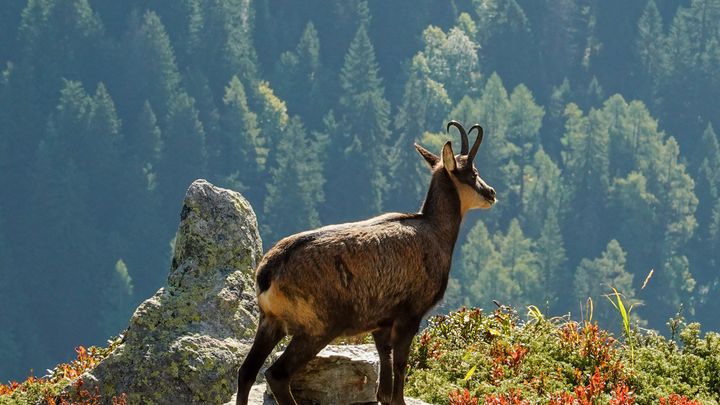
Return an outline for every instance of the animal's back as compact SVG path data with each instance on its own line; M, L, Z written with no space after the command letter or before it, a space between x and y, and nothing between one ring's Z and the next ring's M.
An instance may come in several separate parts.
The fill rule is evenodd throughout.
M265 314L283 319L290 334L295 327L307 332L316 329L321 333L325 325L332 325L340 334L352 334L374 329L384 322L395 318L398 313L421 313L426 311L442 296L447 280L437 276L450 265L450 259L432 236L432 231L417 214L388 214L365 221L325 227L291 236L282 240L268 251L257 270L258 300Z

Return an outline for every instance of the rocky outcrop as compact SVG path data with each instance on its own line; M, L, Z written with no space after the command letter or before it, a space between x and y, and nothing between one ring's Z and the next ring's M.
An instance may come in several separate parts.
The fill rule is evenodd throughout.
M238 193L216 187L204 180L196 180L188 189L183 206L167 285L138 307L131 318L122 344L94 368L82 376L84 388L93 391L96 386L105 404L111 404L111 398L122 393L127 394L128 404L235 404L236 373L251 344L257 320L253 274L262 252L255 214L247 201ZM377 384L378 357L373 345L355 346L328 346L292 380L294 394L302 403L341 404L374 403ZM275 404L263 385L255 385L251 395L251 404ZM407 399L407 404L423 404L419 401Z
M249 203L238 193L216 187L204 180L196 180L188 189L182 208L168 284L137 308L130 321L123 344L91 371L82 377L86 386L98 386L105 402L115 394L126 393L130 404L221 404L229 400L235 391L236 372L251 343L257 319L253 274L262 252L256 217Z
M321 405L348 404L358 404L372 402L376 402L376 394L378 383L379 357L374 345L332 345L325 348L297 374L291 379L291 387L295 398L299 401L309 402ZM276 358L283 353L277 352Z

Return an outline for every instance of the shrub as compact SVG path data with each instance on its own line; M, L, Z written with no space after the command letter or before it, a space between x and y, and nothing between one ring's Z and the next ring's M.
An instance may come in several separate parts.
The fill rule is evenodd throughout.
M462 308L456 312L431 318L428 327L416 338L411 352L406 393L436 404L467 404L476 401L488 404L604 404L619 405L664 403L668 404L717 403L720 398L720 335L711 332L701 339L698 324L682 326L679 333L681 345L656 333L634 331L625 339L632 339L633 347L613 337L611 333L590 322L574 322L565 317L546 319L536 311L526 320L521 320L516 311L505 306L489 314L479 309Z
M122 338L110 340L107 348L101 348L93 346L87 349L81 346L76 349L76 359L68 363L64 363L57 366L45 377L38 378L31 375L24 382L20 383L13 381L6 385L0 384L0 405L21 404L34 404L42 402L52 405L97 405L101 404L100 394L97 389L91 390L84 387L82 381L78 378L86 371L91 369L120 345ZM128 399L122 394L112 398L113 405L124 405Z

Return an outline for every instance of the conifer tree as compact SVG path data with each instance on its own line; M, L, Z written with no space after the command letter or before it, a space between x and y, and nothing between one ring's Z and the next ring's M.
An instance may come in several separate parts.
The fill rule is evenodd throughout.
M366 24L361 24L349 47L340 73L341 95L339 101L339 111L342 133L331 135L329 153L337 159L328 163L327 167L333 170L340 168L349 176L333 176L335 181L328 183L328 187L335 191L328 195L327 205L333 208L337 216L331 217L332 221L365 217L379 213L382 209L388 184L386 176L389 169L388 163L390 156L389 144L390 104L384 97L384 91L373 47L368 36ZM357 196L352 202L346 198L347 194Z
M498 299L500 294L500 283L499 278L502 274L502 268L499 255L492 238L483 222L478 221L471 229L461 248L461 259L457 279L460 290L459 296L463 297L463 301L457 304L464 305L471 305L489 307L493 299ZM484 288L477 290L474 285L476 279L478 284L482 284Z
M163 147L158 168L158 189L163 199L162 206L168 209L177 205L182 198L191 182L204 176L206 171L206 157L205 134L203 124L199 121L194 99L182 92L172 100L163 133Z
M667 49L663 28L662 18L654 0L648 0L647 4L638 22L638 28L636 44L637 59L643 83L642 93L641 94L645 99L654 100L666 73L668 68L666 65Z
M607 190L609 179L608 134L607 124L598 110L592 110L586 117L576 105L571 103L566 109L566 131L562 139L563 149L562 154L563 170L568 182L571 197L569 208L569 220L564 230L569 252L573 253L575 261L587 256L594 250L600 249L609 231L604 220L606 194L597 190Z
M510 199L510 203L515 205L514 212L521 211L520 206L524 203L525 183L524 177L527 165L531 163L534 150L540 145L539 134L544 114L544 109L536 104L529 89L523 85L518 85L513 91L509 99L508 124L507 137L508 143L511 147L512 159L518 166L517 174L518 178L512 183L514 194Z
M566 106L573 100L573 94L569 81L566 76L560 86L554 86L549 97L547 123L542 132L542 143L547 152L554 158L559 160L562 147L561 142L562 135L564 132L564 114Z
M553 215L559 220L563 214L562 210L567 199L567 188L560 169L554 161L540 148L534 155L532 164L525 168L522 181L522 204L519 217L526 232L533 237L538 237L547 220L548 216Z
M276 67L277 88L278 92L294 112L303 117L312 128L316 128L322 123L322 115L326 110L327 101L324 87L328 85L322 81L327 73L321 64L320 55L320 43L317 31L312 22L308 22L296 47L295 51L287 51L280 55L280 59Z
M463 290L475 299L469 304L485 307L489 307L493 299L501 303L518 307L536 303L541 299L541 282L537 258L533 250L534 245L531 239L525 237L518 221L514 218L510 223L506 234L498 234L491 240L485 227L480 223L469 233L467 242L462 246L463 268L460 282L470 284L470 290Z
M18 36L22 51L19 65L27 75L25 79L29 81L26 85L35 108L45 114L49 111L61 83L61 78L76 78L81 77L91 83L97 82L102 72L103 55L99 48L104 29L100 18L92 9L88 0L63 1L59 0L30 0L23 11ZM93 59L96 63L86 63Z
M567 300L566 295L561 293L565 281L570 279L570 275L565 266L567 261L565 249L558 218L556 212L549 210L544 223L539 237L536 242L534 251L538 261L538 270L541 281L542 304L546 304L551 308L556 307L567 308L570 303Z
M698 171L696 191L699 203L696 217L699 224L710 224L712 221L712 212L714 203L720 198L720 144L713 128L712 124L708 124L701 138L701 144L702 156L698 156L697 160L701 161ZM707 232L708 228L702 231Z
M500 167L503 160L508 158L512 155L511 145L508 144L507 133L509 125L510 111L510 101L506 90L500 77L497 73L493 73L486 83L482 91L482 95L479 100L478 104L480 115L479 119L488 137L487 142L487 148L494 151L480 165L489 169L491 168Z
M615 321L620 317L618 313L607 300L606 296L613 293L612 288L616 289L622 296L626 308L638 302L635 296L635 291L632 286L633 276L625 270L626 258L626 253L618 242L613 239L607 245L606 249L599 257L592 260L583 259L580 263L575 272L573 287L574 297L576 301L575 305L582 306L589 297L593 300L593 318L598 320L608 327L619 324Z
M159 116L164 117L169 111L174 99L181 90L181 77L176 62L175 53L164 25L156 13L148 10L140 19L136 14L131 19L127 42L128 50L127 64L125 69L126 75L123 98L127 100L135 100L135 104L129 112L134 115L140 112L144 100L148 100Z
M221 129L219 134L220 138L215 146L218 163L217 168L221 177L226 178L231 177L235 179L234 188L248 188L248 197L251 202L259 202L261 184L258 183L261 164L264 164L260 142L257 115L249 110L244 88L238 77L234 76L226 88L225 95L223 99L224 106L221 118Z
M128 318L132 315L133 307L133 281L128 271L127 264L121 259L115 263L114 269L109 274L105 274L105 281L102 287L102 295L105 299L101 312L100 322L100 328L106 336L116 336L126 324Z
M130 166L126 160L122 158L121 146L123 141L122 123L116 112L114 103L103 83L99 83L91 100L91 108L89 112L84 148L78 152L77 160L80 168L87 171L91 194L87 196L87 202L92 206L98 207L97 216L100 226L106 225L115 231L122 227L132 214L129 210L132 194L141 190L132 185L142 187L141 174L139 168Z
M143 109L138 117L133 131L129 131L126 136L128 152L148 174L157 169L157 164L162 146L162 133L159 127L158 121L150 103L146 100L143 105Z
M276 162L275 152L283 134L289 122L289 118L286 103L274 94L273 90L268 82L262 81L257 84L255 95L255 100L257 115L258 125L260 132L257 142L258 152L258 161L261 169L264 170L269 167L273 167Z
M474 2L479 28L476 41L482 49L482 64L487 67L489 71L497 71L502 72L506 80L514 86L521 83L527 75L525 67L537 64L539 57L536 47L534 43L529 21L523 9L516 0L488 0Z
M272 243L283 237L304 230L314 228L320 225L318 206L324 199L323 186L322 160L317 147L307 135L301 121L298 117L293 117L289 122L286 130L277 147L278 158L275 166L271 167L269 171L271 178L267 186L267 196L264 203L265 233L271 236L265 240Z
M398 139L392 149L391 160L391 178L405 178L407 181L392 181L387 206L390 210L407 210L412 206L416 205L426 190L428 181L428 172L426 164L417 156L416 152L412 146L414 142L419 142L423 132L435 127L446 116L451 105L450 98L442 85L429 77L429 69L426 59L422 54L418 54L413 59L410 76L406 83L401 105L394 121L395 133Z
M536 256L534 252L534 242L525 236L517 219L512 219L505 235L501 237L499 235L495 237L495 242L499 252L504 270L501 301L511 302L513 306L521 307L540 301L543 293L541 289L541 276ZM476 284L476 288L481 286Z

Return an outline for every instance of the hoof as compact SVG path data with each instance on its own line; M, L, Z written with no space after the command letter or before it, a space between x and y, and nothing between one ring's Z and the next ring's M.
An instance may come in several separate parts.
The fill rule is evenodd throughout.
M391 402L391 394L379 393L377 395L377 400L380 404L385 405L389 405Z

